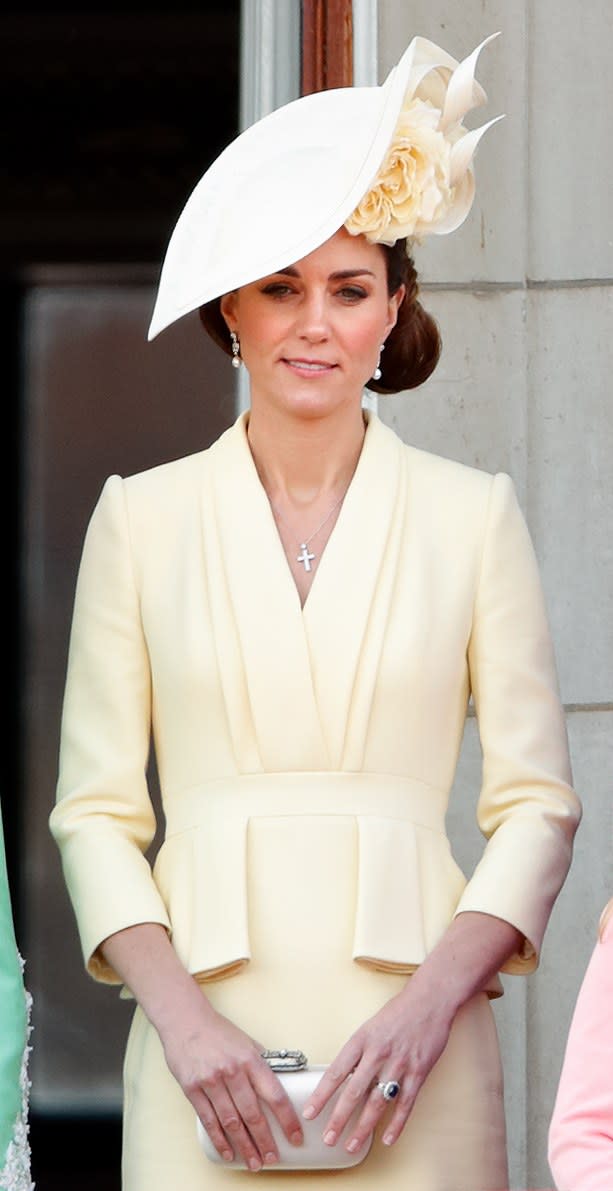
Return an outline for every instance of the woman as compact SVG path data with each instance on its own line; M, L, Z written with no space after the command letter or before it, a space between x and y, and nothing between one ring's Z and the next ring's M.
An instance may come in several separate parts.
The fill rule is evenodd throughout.
M29 1082L27 1076L30 998L24 989L21 961L15 939L5 854L2 818L0 813L0 1190L5 1191L30 1191L32 1185L30 1175L30 1150L28 1136L28 1112Z
M222 1163L239 1162L231 1177L239 1187L253 1170L275 1171L275 1188L326 1185L337 1174L279 1169L272 1120L302 1162L304 1122L318 1119L331 1161L365 1155L373 1128L379 1133L363 1162L341 1176L365 1185L431 1191L493 1191L508 1186L500 1062L489 998L500 994L499 971L532 971L551 907L567 871L580 808L571 787L564 719L534 553L508 476L491 476L410 448L362 408L363 386L397 392L426 380L439 358L438 330L417 299L416 274L404 240L453 231L470 210L475 187L470 161L482 129L467 134L461 117L485 96L473 79L478 50L463 64L417 37L382 87L328 91L297 100L247 130L216 160L189 198L168 245L149 338L192 309L250 380L250 409L207 451L131 478L109 478L90 523L78 581L65 701L58 801L51 817L91 974L124 985L138 1002L126 1054L123 1175L125 1191L223 1189L230 1176L201 1152L194 1124L199 1117ZM478 822L490 843L468 884L451 856L443 822L471 692L479 718L485 763ZM295 1047L329 1069L300 1118L261 1052ZM151 723L166 815L166 839L152 874L144 855L156 829L145 779Z
M613 1184L613 1039L612 1016L613 994L613 898L602 912L598 938L585 973L572 1019L554 1108L549 1130L549 1161L558 1191L607 1191Z

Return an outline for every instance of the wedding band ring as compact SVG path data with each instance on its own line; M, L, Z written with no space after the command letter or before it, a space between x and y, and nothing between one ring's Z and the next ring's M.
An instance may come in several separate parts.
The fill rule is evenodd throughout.
M400 1085L398 1081L394 1080L384 1082L382 1081L377 1083L377 1087L381 1092L385 1100L388 1101L394 1100L398 1095L400 1091Z

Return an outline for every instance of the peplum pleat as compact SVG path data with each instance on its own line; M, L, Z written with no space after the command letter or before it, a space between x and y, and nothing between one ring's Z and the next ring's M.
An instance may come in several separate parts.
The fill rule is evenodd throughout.
M419 782L383 774L317 772L244 775L173 795L166 836L154 868L154 877L169 916L174 946L187 969L205 983L237 974L253 957L249 925L249 834L252 823L289 817L296 820L293 835L296 866L309 872L310 859L301 846L300 819L319 820L321 833L326 833L330 817L348 818L355 826L356 849L350 948L346 958L378 970L407 975L415 971L439 940L452 919L467 881L453 857L445 829L445 795ZM273 832L266 864L273 873L279 860ZM496 979L487 992L500 995Z

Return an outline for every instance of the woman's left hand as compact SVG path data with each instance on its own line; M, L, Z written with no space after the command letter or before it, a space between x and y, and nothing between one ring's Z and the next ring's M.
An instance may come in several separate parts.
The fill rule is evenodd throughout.
M308 1119L316 1117L324 1108L334 1091L347 1081L324 1129L324 1141L334 1146L358 1104L364 1106L345 1146L351 1153L358 1152L385 1112L389 1117L383 1136L383 1143L390 1146L399 1138L421 1087L445 1048L457 1010L477 993L483 992L491 976L500 970L510 956L521 953L525 945L524 936L516 927L503 919L479 911L463 911L456 916L432 951L399 993L354 1033L325 1073L302 1114ZM398 1081L398 1094L391 1102L385 1099L377 1084Z
M330 1065L302 1114L309 1120L319 1115L334 1092L346 1080L345 1086L324 1129L325 1144L334 1145L358 1104L364 1102L364 1107L346 1143L346 1149L353 1154L359 1150L384 1114L392 1111L383 1136L383 1143L390 1146L397 1140L409 1116L420 1088L446 1046L454 1014L448 1007L433 1004L433 999L413 976L402 990L356 1031ZM387 1101L377 1084L397 1081L400 1090L393 1100Z

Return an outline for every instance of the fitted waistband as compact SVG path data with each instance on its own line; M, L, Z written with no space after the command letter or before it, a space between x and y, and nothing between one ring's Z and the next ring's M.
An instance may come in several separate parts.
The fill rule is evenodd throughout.
M229 818L244 819L263 817L318 815L374 816L407 821L433 831L444 832L447 796L440 790L414 779L389 774L316 771L248 774L218 779L167 796L165 800L166 839L220 817L227 823Z

